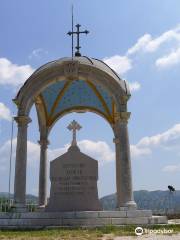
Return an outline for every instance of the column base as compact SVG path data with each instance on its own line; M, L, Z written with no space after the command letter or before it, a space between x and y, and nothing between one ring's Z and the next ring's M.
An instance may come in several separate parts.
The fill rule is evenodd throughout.
M122 211L131 210L136 210L137 208L137 204L133 201L129 201L124 204L123 205L123 206L116 207L118 208L116 209Z
M15 203L13 207L12 206L12 210L13 212L22 213L28 212L28 210L25 204Z
M36 211L39 212L44 212L45 210L46 205L40 205L38 206Z

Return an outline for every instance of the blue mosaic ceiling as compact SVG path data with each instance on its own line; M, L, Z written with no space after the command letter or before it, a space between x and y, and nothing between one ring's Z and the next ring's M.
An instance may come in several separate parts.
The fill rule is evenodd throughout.
M91 111L101 115L106 118L109 122L113 122L114 108L114 104L112 99L104 88L89 81L79 80L75 80L71 81L64 80L55 83L46 88L40 95L46 114L46 121L48 126L51 126L58 118L62 116L66 113L73 111Z

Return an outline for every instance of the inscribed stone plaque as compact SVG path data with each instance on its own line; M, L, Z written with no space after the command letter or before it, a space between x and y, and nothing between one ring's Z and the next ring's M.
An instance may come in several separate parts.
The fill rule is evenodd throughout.
M97 183L98 177L98 162L86 155L80 152L79 148L76 146L71 146L66 153L51 162L50 167L50 176L51 184L50 197L48 205L46 208L47 211L92 211L101 210L100 203L98 197Z

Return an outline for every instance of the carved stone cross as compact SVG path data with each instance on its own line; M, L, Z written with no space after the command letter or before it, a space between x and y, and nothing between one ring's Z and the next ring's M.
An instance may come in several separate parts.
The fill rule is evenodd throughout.
M77 144L76 137L76 133L77 129L78 131L82 128L74 119L69 125L67 128L71 131L73 131L73 137L72 141L71 146L76 146Z

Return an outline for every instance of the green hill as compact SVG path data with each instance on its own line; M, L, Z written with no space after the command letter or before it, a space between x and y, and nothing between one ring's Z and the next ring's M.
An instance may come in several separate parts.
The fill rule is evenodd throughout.
M38 201L38 197L31 194L27 194L26 197L27 201L30 202L37 203ZM0 199L8 199L9 198L9 194L6 192L0 192ZM10 197L12 200L14 195L12 193L11 195L10 193Z
M134 191L134 197L136 204L137 202L138 209L150 209L154 211L165 211L168 209L173 209L178 212L180 212L180 192L179 190L175 192L170 194L169 191L159 191L161 190L153 191L141 190L139 191ZM101 202L104 210L112 210L116 208L116 194L112 194L101 198Z

